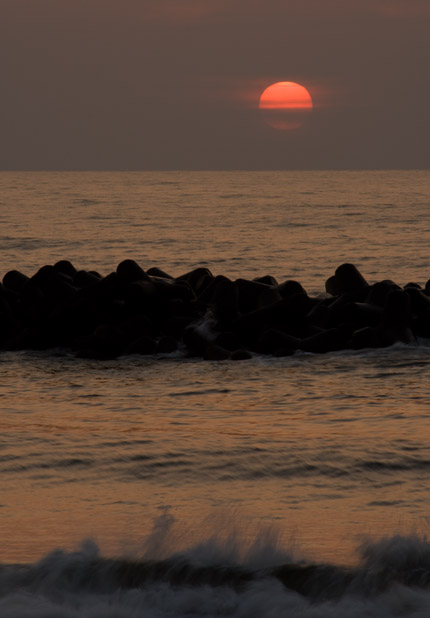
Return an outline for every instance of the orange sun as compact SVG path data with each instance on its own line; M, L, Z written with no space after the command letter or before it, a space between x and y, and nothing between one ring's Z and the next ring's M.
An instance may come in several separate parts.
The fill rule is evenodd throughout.
M259 109L264 112L264 118L267 123L275 129L284 130L289 130L299 128L303 123L306 117L313 108L312 100L308 91L302 85L292 82L277 82L267 87L260 96L259 105Z

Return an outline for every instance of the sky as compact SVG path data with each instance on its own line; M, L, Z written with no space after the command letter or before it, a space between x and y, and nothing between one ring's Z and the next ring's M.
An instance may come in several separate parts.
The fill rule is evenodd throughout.
M430 0L0 0L0 170L153 170L426 169L430 167ZM257 103L264 88L277 81L293 81L305 86L311 95L314 107L300 128L279 131L268 124Z

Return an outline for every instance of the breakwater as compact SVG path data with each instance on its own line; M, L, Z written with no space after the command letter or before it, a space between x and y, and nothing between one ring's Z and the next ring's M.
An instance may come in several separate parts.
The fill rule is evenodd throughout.
M78 270L67 260L44 266L30 277L14 269L6 273L0 288L0 348L4 350L48 349L60 347L69 349L79 357L107 359L130 354L168 354L180 350L186 355L212 360L246 360L256 353L277 356L293 355L298 350L313 353L325 353L338 350L386 347L398 342L409 344L430 336L430 284L409 283L402 287L390 279L370 284L354 265L346 263L339 266L322 287L326 291L311 297L297 280L279 282L270 274L250 280L241 278L233 280L202 267L175 277L156 267L144 270L132 259L121 261L114 272L104 276L95 271Z

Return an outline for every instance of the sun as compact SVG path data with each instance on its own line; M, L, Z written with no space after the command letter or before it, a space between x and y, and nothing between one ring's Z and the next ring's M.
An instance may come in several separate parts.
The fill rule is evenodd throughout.
M307 89L303 86L294 82L277 82L267 87L260 96L259 103L259 109L264 113L264 120L272 127L279 130L289 130L296 129L302 126L307 116L313 108L312 98Z

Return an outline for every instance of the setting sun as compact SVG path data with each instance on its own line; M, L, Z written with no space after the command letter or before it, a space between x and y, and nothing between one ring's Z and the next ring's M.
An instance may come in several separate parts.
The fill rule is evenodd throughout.
M312 98L306 88L294 82L277 82L267 87L260 96L259 103L259 107L264 113L264 118L267 123L275 129L284 130L289 130L299 128L303 124L305 117L313 108Z

